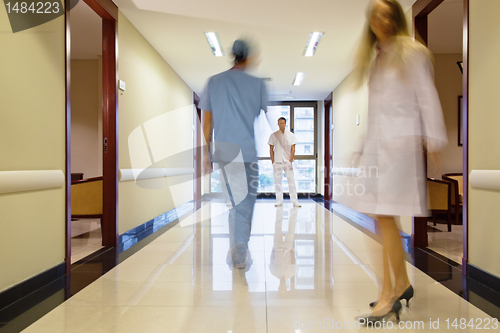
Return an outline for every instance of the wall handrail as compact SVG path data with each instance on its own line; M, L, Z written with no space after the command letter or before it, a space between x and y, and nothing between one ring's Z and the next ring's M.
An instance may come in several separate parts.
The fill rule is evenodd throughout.
M331 168L331 171L332 175L341 176L358 177L362 169L357 167L333 167L335 168Z
M4 194L37 190L42 190L62 187L65 182L65 177L62 170L25 170L21 171L0 171L0 194Z
M194 168L153 168L149 169L119 169L119 182L148 179L159 178L163 178L167 177L194 174Z
M500 170L472 170L469 175L469 182L472 187L480 189L500 190Z

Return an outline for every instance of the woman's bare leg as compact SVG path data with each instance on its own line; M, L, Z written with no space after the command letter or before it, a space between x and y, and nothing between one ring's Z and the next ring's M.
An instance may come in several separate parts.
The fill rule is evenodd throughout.
M380 299L374 309L373 314L376 315L379 313L387 312L392 306L394 302L410 285L406 270L406 265L404 259L404 254L398 229L393 216L378 216L379 224L382 230L383 244L383 267L384 265L383 287ZM393 286L391 279L391 270L395 279L395 283Z

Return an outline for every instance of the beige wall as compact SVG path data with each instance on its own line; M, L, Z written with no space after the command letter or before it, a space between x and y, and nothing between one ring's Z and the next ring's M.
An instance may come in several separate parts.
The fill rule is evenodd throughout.
M458 146L458 96L462 94L462 75L456 62L462 60L462 54L435 54L435 81L442 107L448 136L448 144L442 152L442 169L435 172L429 169L428 173L430 177L434 177L440 179L443 173L462 172L463 152L462 146Z
M71 173L83 173L85 178L102 176L102 158L99 154L99 148L101 145L99 138L99 109L103 102L99 98L99 80L102 80L102 75L99 71L99 63L97 59L93 60L81 60L73 59L71 62L71 163Z
M500 11L500 0L470 0L470 39L469 50L470 54L469 95L469 170L500 170L500 134L498 128L500 121L500 96L498 92L500 88L500 68L498 64L498 54L500 54L500 40L494 37L500 30L500 22L498 18ZM500 233L500 223L498 223L498 205L500 201L500 191L484 190L469 187L469 263L496 276L500 276L500 243L497 238Z
M120 12L118 32L119 40L119 58L118 62L119 78L126 82L126 91L119 95L119 169L131 169L131 164L128 145L128 139L133 130L156 117L181 108L185 108L185 112L177 118L171 128L165 129L165 138L163 148L166 152L171 148L179 146L186 150L192 149L193 145L192 129L193 123L193 93L189 88L163 59ZM175 190L171 188L161 189L148 189L140 187L133 181L119 183L119 233L121 234L175 207L173 195L176 199L175 204L189 202L193 197L193 187L192 176L178 176L176 180L169 177L169 181L183 182ZM193 156L188 153L178 158L158 163L157 167L193 167ZM146 182L156 186L165 186L165 179L158 179Z
M0 148L2 155L0 159L0 171L25 170L64 170L65 162L65 100L64 17L60 17L43 25L13 34L5 10L0 10L0 62L2 66L0 78L0 131L1 135ZM0 268L0 292L63 262L65 254L65 203L64 188L45 190L0 195Z
M365 134L367 122L367 110L368 96L366 86L358 90L354 89L348 77L333 91L333 109L334 139L334 168L342 168L353 167L352 158L353 153L360 150L362 140ZM346 204L349 197L347 192L352 191L353 177L342 175L335 175L333 192L335 201ZM360 121L358 126L356 123L356 117L358 114Z

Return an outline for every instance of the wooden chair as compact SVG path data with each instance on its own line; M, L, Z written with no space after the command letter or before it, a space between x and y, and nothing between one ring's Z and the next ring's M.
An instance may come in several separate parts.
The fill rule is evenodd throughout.
M447 181L434 179L435 178L427 178L428 196L428 209L431 210L433 219L434 227L436 224L436 212L447 212L447 216L448 232L451 232L451 183Z
M102 222L103 208L103 177L90 178L89 179L74 181L71 184L71 218L99 218Z
M452 184L451 189L452 193L451 198L451 204L454 209L455 219L455 225L459 225L459 216L462 209L463 199L463 173L447 173L442 175L442 180L448 181Z

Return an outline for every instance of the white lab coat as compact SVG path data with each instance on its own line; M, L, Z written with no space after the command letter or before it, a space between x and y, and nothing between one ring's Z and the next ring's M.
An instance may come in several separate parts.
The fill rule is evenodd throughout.
M404 64L400 58L400 66L381 66L384 56L392 64L397 60L394 45L378 54L371 73L368 88L369 93L367 134L364 140L359 166L360 171L353 197L354 209L368 214L402 216L427 216L426 179L424 164L422 139L426 139L428 147L434 150L439 150L448 143L441 106L433 78L433 69L431 59L424 46L408 47Z

